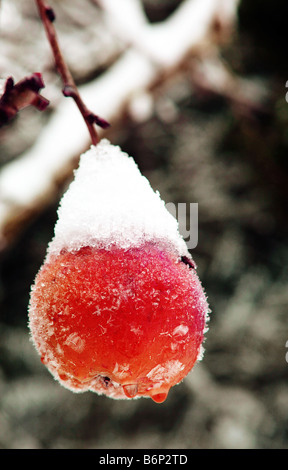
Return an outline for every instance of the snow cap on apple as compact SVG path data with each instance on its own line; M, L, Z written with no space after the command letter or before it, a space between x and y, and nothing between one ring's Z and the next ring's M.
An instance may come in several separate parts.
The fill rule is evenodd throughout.
M147 243L160 244L182 256L190 257L185 242L179 233L177 220L169 213L160 197L159 193L153 191L148 180L141 174L133 158L122 152L118 146L111 145L108 140L104 139L96 146L92 146L89 151L81 156L79 167L76 171L74 180L63 197L58 212L59 218L55 227L55 236L49 246L48 254L58 254L63 248L72 251L87 246L108 249L114 246L124 249L142 246Z

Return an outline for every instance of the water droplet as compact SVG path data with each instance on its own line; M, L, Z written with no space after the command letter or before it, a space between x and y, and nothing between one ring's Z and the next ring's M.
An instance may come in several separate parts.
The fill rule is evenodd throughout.
M163 403L166 399L168 395L168 393L167 392L164 392L160 393L152 394L150 395L153 401L157 403Z
M125 394L128 398L132 398L136 396L138 392L138 385L136 384L125 384L127 385L123 385L123 389Z

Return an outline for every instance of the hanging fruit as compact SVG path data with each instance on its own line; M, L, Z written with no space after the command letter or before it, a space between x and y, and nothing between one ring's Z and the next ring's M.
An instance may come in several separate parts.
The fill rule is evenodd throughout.
M32 339L44 363L56 379L65 387L76 392L92 391L114 398L137 398L143 396L150 397L156 402L163 402L166 398L170 388L182 380L201 356L209 309L205 295L184 240L179 234L177 221L167 210L158 193L153 191L148 181L140 172L133 159L105 139L82 155L73 181L61 201L53 240L49 244L46 258L32 287L29 309L29 325Z

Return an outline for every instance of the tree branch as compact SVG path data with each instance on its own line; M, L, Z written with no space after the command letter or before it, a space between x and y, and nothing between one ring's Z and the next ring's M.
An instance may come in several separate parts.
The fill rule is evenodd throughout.
M56 67L62 79L64 85L62 92L65 97L71 97L75 102L79 110L82 115L88 129L93 145L96 145L99 141L99 137L94 125L96 124L104 129L109 127L109 123L92 112L87 108L81 97L77 87L61 52L56 32L53 23L55 20L55 15L54 11L45 0L36 0L36 2L43 25L54 56Z

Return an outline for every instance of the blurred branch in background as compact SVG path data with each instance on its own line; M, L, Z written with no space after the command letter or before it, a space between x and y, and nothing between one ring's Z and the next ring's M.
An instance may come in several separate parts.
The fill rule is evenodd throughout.
M85 102L100 115L112 124L112 130L127 111L133 119L141 121L148 119L153 111L155 93L177 74L188 74L190 80L207 91L227 97L228 101L249 113L263 108L263 101L265 90L251 82L234 76L221 58L221 47L228 41L236 23L239 0L184 0L169 17L160 23L149 23L139 0L123 0L122 3L109 0L94 0L95 15L100 13L108 34L117 37L121 44L121 51L106 70L94 79L78 88ZM75 108L68 101L59 101L46 125L41 130L33 145L17 159L4 165L0 174L0 250L4 250L26 224L32 218L58 197L59 189L77 163L79 155L88 147L86 130Z

